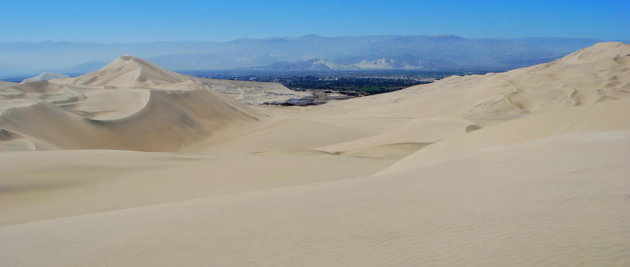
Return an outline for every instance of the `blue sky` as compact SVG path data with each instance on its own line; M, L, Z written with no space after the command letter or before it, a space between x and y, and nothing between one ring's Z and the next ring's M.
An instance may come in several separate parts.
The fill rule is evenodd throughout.
M492 1L484 0L462 1L368 1L344 1L340 0L294 1L277 0L259 1L237 0L232 1L110 0L93 1L89 0L74 1L62 0L0 0L0 42L53 40L60 41L109 42L190 41L214 41L247 38L298 36L309 34L317 34L327 36L348 36L386 34L417 35L454 34L466 37L505 37L542 36L575 37L630 40L630 1L579 1L532 0L524 1Z

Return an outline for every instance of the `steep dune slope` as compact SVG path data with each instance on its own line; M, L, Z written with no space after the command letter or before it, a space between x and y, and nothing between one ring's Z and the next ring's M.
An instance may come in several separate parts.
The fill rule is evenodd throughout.
M170 72L141 59L127 56L118 59L99 71L74 78L60 79L48 81L27 82L2 88L3 111L0 117L0 128L32 140L38 149L91 149L98 148L151 151L175 151L192 142L201 140L232 123L257 120L260 114L251 108L212 90L211 84L203 84L205 80Z
M619 43L601 43L592 47L584 49L552 62L502 73L459 77L454 76L431 84L416 86L392 93L348 100L343 102L333 103L312 109L310 116L324 118L327 123L365 128L375 129L375 134L368 139L354 141L350 143L322 148L328 151L341 149L351 144L353 148L378 144L395 143L405 140L423 141L422 136L432 132L442 133L447 138L450 130L440 128L439 124L432 126L428 124L409 127L414 121L435 121L445 117L468 122L476 127L485 127L535 115L557 112L574 107L589 106L602 102L630 97L630 45ZM542 131L535 137L541 137L553 133ZM434 141L445 139L433 137ZM510 135L507 126L505 135Z
M630 46L622 43L609 42L600 44L578 51L558 60L552 62L506 72L459 77L455 76L427 85L420 85L392 93L361 98L327 105L338 116L348 118L379 117L417 117L452 116L466 118L486 124L524 116L529 114L561 109L573 106L589 104L612 99L628 97L630 93Z
M215 131L233 121L255 120L255 114L247 108L207 90L181 91L166 91L152 90L148 102L136 112L125 117L112 120L101 120L86 118L49 103L43 102L27 107L9 109L0 116L0 128L8 130L46 143L57 149L114 149L152 151L175 151L192 141L204 139Z

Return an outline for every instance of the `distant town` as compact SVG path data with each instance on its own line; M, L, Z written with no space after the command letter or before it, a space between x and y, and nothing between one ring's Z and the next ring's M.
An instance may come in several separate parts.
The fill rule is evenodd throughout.
M314 98L298 99L282 103L269 103L269 104L292 105L308 105L321 104L329 101L390 92L416 85L430 83L440 79L454 75L484 74L490 71L433 70L345 70L323 71L286 71L240 70L209 70L205 71L185 71L181 73L204 78L268 82L279 83L293 90L300 91L312 91Z

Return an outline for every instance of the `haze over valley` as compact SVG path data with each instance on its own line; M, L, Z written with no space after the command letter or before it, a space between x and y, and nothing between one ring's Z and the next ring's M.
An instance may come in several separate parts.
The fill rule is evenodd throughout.
M148 59L168 69L177 71L196 70L215 70L242 69L284 71L325 70L398 69L442 69L500 71L546 62L602 41L597 39L557 38L475 39L449 35L425 36L399 36L327 37L311 35L292 38L242 39L224 42L160 42L129 44L110 44L63 42L48 42L28 43L24 42L0 43L0 76L34 75L46 71L50 71L76 75L94 71L104 66L110 61L121 55L130 54Z

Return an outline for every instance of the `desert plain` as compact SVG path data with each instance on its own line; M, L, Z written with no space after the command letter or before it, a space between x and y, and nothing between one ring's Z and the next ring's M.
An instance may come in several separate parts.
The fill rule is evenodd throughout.
M123 56L98 71L77 77L19 83L0 82L0 265L5 266L379 266L630 266L630 45L606 41L551 62L501 73L453 77L388 93L306 107L261 106L265 102L284 100L304 95L278 84L204 79L172 72L134 56Z

